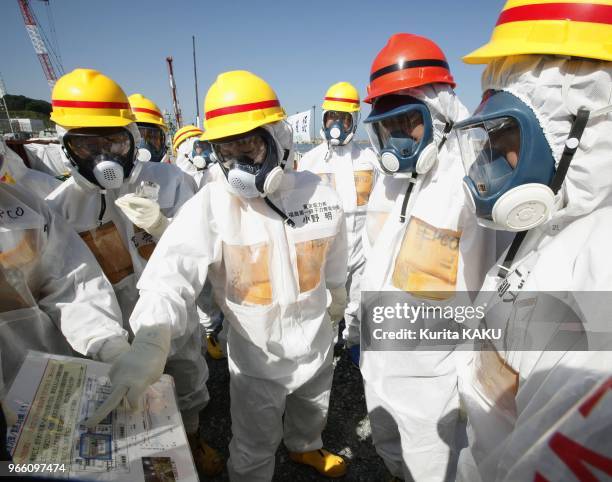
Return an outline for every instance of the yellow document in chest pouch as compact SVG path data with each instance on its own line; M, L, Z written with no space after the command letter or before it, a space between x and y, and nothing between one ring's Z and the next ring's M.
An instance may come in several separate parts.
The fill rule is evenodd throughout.
M124 244L116 227L113 222L108 222L97 228L92 230L80 233L80 235L94 255L101 267L104 273L112 284L115 284L134 272L131 257L128 250Z
M226 295L229 300L240 305L268 305L272 303L272 291L269 273L269 245L265 243L250 245L231 245L223 243L223 255L226 271Z
M359 171L354 171L354 180L357 198L356 202L357 206L363 206L367 204L372 190L373 184L373 171L369 170L363 170Z
M455 290L459 257L459 245L461 232L435 227L415 217L411 217L395 261L392 277L392 283L394 287L418 296L436 299L449 299Z
M321 273L327 257L327 255L334 237L327 237L298 243L295 245L300 293L309 291L317 287L321 280Z
M30 281L39 260L40 250L39 232L33 229L24 230L8 231L0 233L0 313L7 312L23 308L35 306L36 302L31 291Z

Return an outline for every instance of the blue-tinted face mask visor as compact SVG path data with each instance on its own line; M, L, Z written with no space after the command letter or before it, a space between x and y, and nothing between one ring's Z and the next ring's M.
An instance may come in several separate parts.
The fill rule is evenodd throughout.
M193 145L193 147L190 159L192 163L196 168L200 170L205 169L213 162L213 153L211 145L207 141L196 140Z
M150 162L160 162L164 156L167 150L165 132L159 126L151 124L138 124L138 128L140 133L141 139L139 144L137 147L140 149L146 149L151 155Z
M354 132L353 119L352 113L335 111L328 111L324 113L323 121L324 125L323 129L324 135L327 141L335 141L339 144L343 144L349 135Z
M554 175L555 164L552 152L536 117L532 110L518 98L505 91L490 92L485 98L472 117L456 124L455 129L466 174L464 181L472 196L478 216L485 219L491 219L493 208L501 196L512 189L525 184L535 183L548 185Z
M420 155L426 146L432 142L433 136L433 129L431 116L427 107L422 103L405 96L394 96L398 98L404 97L404 102L410 102L387 110L377 102L372 112L364 122L373 148L382 158L385 154L393 156L396 161L397 168L394 172L416 172L416 165Z

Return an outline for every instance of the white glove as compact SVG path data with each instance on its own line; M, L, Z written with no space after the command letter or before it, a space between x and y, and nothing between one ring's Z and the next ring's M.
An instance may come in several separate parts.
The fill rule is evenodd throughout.
M328 290L331 297L331 302L327 309L329 315L332 322L335 326L344 317L344 313L347 305L347 292L345 286L341 286L336 288L332 288Z
M126 338L119 336L115 336L105 341L96 355L96 358L102 362L111 364L117 361L125 352L129 351L131 347Z
M133 193L129 193L116 200L115 203L132 223L137 226L146 231L154 237L159 239L169 224L169 220L161 213L159 204L155 201L144 197L139 197Z
M134 410L138 408L142 399L142 395L150 385L156 382L162 375L170 348L170 327L166 325L157 325L150 327L144 327L139 330L129 350L121 355L112 366L109 375L112 386L112 390L108 397L85 423L88 428L93 428L121 403L122 399L126 398L130 409Z

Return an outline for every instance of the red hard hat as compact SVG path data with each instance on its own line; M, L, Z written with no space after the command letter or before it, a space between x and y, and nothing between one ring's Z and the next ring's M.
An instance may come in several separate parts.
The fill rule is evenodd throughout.
M368 95L363 101L370 103L379 96L396 93L400 91L433 83L445 83L456 87L443 51L432 41L423 37L406 33L399 33L391 36L386 45L377 55L371 67L370 82L367 88Z

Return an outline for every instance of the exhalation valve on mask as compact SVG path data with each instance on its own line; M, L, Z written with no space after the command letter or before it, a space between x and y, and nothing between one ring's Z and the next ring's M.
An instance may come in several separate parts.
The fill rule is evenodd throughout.
M207 165L206 160L204 157L205 156L197 155L191 159L192 164L198 169L201 170L205 169Z
M265 175L265 179L260 190L257 185L256 167L250 164L240 164L228 171L227 175L228 183L237 195L247 198L262 197L266 196L277 190L281 182L283 174L283 170L280 166L276 166L269 172Z
M152 156L149 150L145 148L138 148L137 160L141 162L148 162L151 160Z
M419 155L415 163L415 172L422 175L430 171L437 161L438 155L438 147L432 142L424 147L422 151ZM386 150L382 152L380 159L380 163L384 170L390 174L397 173L400 167L400 160L394 152L393 150ZM411 141L415 144L411 148L414 153L419 144L413 141ZM407 155L413 155L411 153Z
M100 186L105 189L117 189L123 184L124 178L124 171L122 166L116 162L108 160L103 160L103 161L96 163L93 169L93 175Z

